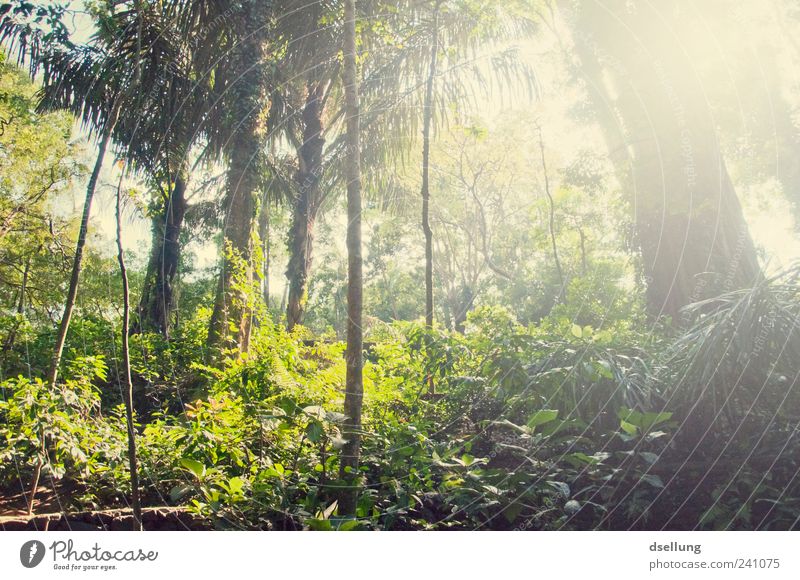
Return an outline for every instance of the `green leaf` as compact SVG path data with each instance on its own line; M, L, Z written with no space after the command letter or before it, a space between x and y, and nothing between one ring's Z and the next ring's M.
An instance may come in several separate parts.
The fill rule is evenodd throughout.
M640 452L639 455L644 459L651 465L655 463L658 459L658 455L654 453L650 452Z
M661 478L657 475L647 474L649 475L643 475L641 479L652 486L659 489L663 489L665 487L663 482Z
M348 520L341 523L337 528L337 530L342 531L348 531L355 530L359 528L361 524L358 520Z
M180 460L180 465L187 470L194 474L197 478L201 478L205 475L206 471L206 467L200 462L190 458L184 458Z
M504 509L502 513L505 518L509 523L513 523L517 518L523 507L519 502L513 502Z
M241 493L244 486L244 482L241 478L237 477L232 477L228 482L229 493L232 495Z
M313 420L308 425L306 429L306 434L309 440L314 443L318 443L324 435L324 429L322 425L319 421Z
M312 417L316 419L321 420L325 419L326 415L326 411L320 406L308 406L303 408L303 412Z
M638 428L643 432L649 431L654 427L669 420L672 416L672 412L663 412L659 413L649 412L642 413L628 409L623 408L619 411L618 416L621 420Z
M531 429L535 429L537 426L545 424L555 420L558 416L558 410L539 410L530 417L526 425Z
M654 427L671 419L673 414L670 412L654 413L648 412L643 414L641 428L645 432L650 431Z
M261 474L265 477L267 477L282 478L282 474L272 467L267 467L261 471Z
M572 335L577 338L582 338L583 334L583 330L582 330L581 326L580 326L576 324L572 324L571 331Z
M599 374L603 377L609 379L613 379L614 377L611 366L608 362L603 360L597 361L597 365L596 369Z
M640 426L643 418L642 414L636 411L624 407L619 410L618 415L620 419L632 425L636 426Z
M580 452L575 452L567 456L569 458L573 458L579 462L589 464L593 464L598 463L599 460L597 458L589 456L587 454Z
M184 497L193 490L192 486L185 484L180 484L173 487L170 491L170 498L173 502L177 503Z
M567 499L571 496L571 491L569 485L563 482L555 481L547 481L547 484L554 488L561 494L563 498Z
M306 522L310 530L317 531L332 531L333 529L332 523L328 520L322 519L307 519Z

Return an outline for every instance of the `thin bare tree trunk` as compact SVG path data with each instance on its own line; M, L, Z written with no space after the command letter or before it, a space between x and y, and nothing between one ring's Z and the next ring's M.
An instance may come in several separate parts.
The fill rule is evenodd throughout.
M430 153L430 137L433 112L434 84L437 67L439 12L441 2L437 1L434 9L429 74L427 79L423 115L422 182L421 186L422 208L422 227L425 238L425 325L428 330L432 329L434 317L433 272L433 235L430 223L429 207L430 203L429 175ZM426 379L429 394L433 395L435 391L433 376L429 374ZM431 349L427 348L427 356L431 357Z
M76 299L82 264L83 253L87 239L88 225L94 194L106 151L118 117L122 99L118 98L114 103L107 122L106 130L100 142L94 167L88 183L86 193L69 286L63 315L61 321L47 380L48 385L53 388L57 380L59 367Z
M47 377L47 383L52 391L55 387L64 347L76 299L82 264L83 253L87 239L88 225L94 194L106 151L118 117L122 99L117 98L110 113L105 132L100 142L94 167L87 186L83 210L65 307L60 324L49 371ZM39 457L35 470L29 502L29 515L32 510L45 456L44 434L42 434L43 455Z
M433 263L432 230L430 225L429 212L430 193L429 186L430 138L433 110L434 82L437 68L438 38L438 19L440 2L437 2L434 13L433 22L433 34L431 43L430 66L427 80L423 114L422 182L421 186L422 208L422 226L425 237L425 285L426 297L425 316L426 326L430 329L433 325L434 308L433 297Z
M578 230L580 241L580 246L581 258L582 272L583 276L586 276L588 272L587 264L586 243L586 236L584 230L579 225Z
M262 298L265 307L269 310L270 288L269 281L271 252L270 243L270 222L268 197L266 193L263 196L259 213L258 230L259 238L261 242L262 262L261 282Z
M133 515L133 531L142 531L142 517L140 500L135 432L133 417L133 387L131 373L129 347L130 295L128 277L121 237L122 233L121 224L121 189L123 174L121 173L116 195L116 236L119 266L122 280L123 296L122 345L122 352L125 382L124 400L125 404L128 446L129 474L130 474Z
M362 293L361 200L359 104L356 62L356 23L355 0L345 0L344 85L346 104L347 136L347 206L348 220L347 237L348 259L348 312L346 362L346 390L344 408L346 419L344 429L345 444L342 451L340 477L345 483L339 499L339 514L345 516L356 516L359 486L358 469L360 459L361 421L363 395L362 354L363 344L362 315Z
M28 504L27 515L32 515L36 493L40 479L46 452L46 447L44 431L42 429L40 433L41 441L41 447L39 457L38 456L31 489L29 496Z
M549 178L546 163L544 146L541 127L537 127L538 131L539 143L545 187L545 192L549 202L549 230L553 254L560 285L559 298L561 302L565 302L565 280L558 252L555 230L555 210L554 199L551 193L549 185Z

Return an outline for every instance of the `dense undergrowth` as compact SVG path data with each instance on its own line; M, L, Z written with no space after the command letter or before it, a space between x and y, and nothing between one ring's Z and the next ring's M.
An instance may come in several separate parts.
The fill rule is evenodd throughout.
M134 335L132 347L143 493L145 505L184 505L225 529L662 529L796 529L799 498L796 382L800 342L795 329L798 311L796 278L771 279L751 291L732 293L687 310L683 332L666 329L644 333L621 321L597 330L556 316L524 328L503 308L480 308L471 314L464 334L437 331L429 335L421 324L399 323L373 328L367 345L361 491L356 520L338 519L336 510L345 366L342 343L310 339L301 328L291 335L277 325L263 324L256 330L249 356L229 360L220 370L203 364L202 332L207 312L186 323L169 343L155 335ZM65 499L67 509L125 507L129 491L124 420L113 346L86 331L81 349L72 349L64 381L54 392L24 372L2 383L0 481L5 491L27 491L38 458L46 456L44 480L69 480L81 491ZM432 375L436 393L430 393L425 377Z

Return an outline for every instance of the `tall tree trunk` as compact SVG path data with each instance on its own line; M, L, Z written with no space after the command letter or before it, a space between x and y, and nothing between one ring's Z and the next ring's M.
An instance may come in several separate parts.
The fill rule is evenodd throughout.
M215 303L210 324L207 342L208 347L237 348L242 352L247 352L251 319L249 311L250 290L253 277L251 254L252 229L255 209L254 194L258 185L258 155L259 143L255 130L255 126L252 122L251 131L245 131L240 135L230 156L226 179L227 184L225 220L223 226L223 256ZM231 335L231 326L235 329Z
M234 130L228 141L225 153L227 162L225 210L221 266L215 302L207 337L210 359L223 350L238 350L241 354L248 351L253 314L253 302L257 297L253 289L252 236L255 218L255 194L260 189L262 173L264 167L261 148L264 77L263 62L271 57L265 54L265 42L266 26L272 10L271 2L242 2L250 30L227 56L238 63L241 73L230 87L227 99L236 106L229 113L234 121Z
M437 2L434 10L429 72L426 85L425 99L423 109L423 136L421 193L422 201L422 226L425 239L425 291L426 295L425 312L425 321L428 328L433 326L434 307L433 296L433 236L430 224L429 208L430 196L429 183L430 137L433 112L434 85L437 68L439 14L440 2Z
M756 251L719 147L714 120L705 98L703 84L674 31L681 29L671 13L655 3L593 0L578 4L571 15L576 49L589 75L590 86L620 177L631 192L638 243L641 249L647 285L648 308L653 316L668 315L677 323L683 306L722 291L750 286L762 275ZM625 153L629 156L624 162L618 156Z
M131 375L129 343L130 297L128 277L121 237L121 188L123 176L121 172L116 194L116 238L118 253L118 261L122 280L123 296L122 343L122 350L125 384L124 399L126 414L129 471L131 486L133 521L133 531L142 531L142 517L140 500L136 444L135 438L136 434L133 417L133 387Z
M359 104L356 62L355 0L345 0L344 77L347 126L347 208L348 220L347 237L348 259L348 312L346 362L346 390L344 408L346 419L344 427L344 437L347 441L342 449L340 478L346 483L339 498L339 515L355 517L358 499L360 448L362 424L361 419L363 396L362 354L363 346L362 315L362 293L361 198Z
M148 264L142 293L138 308L138 318L133 327L132 332L157 332L168 338L170 334L171 320L171 313L174 307L174 283L180 261L180 237L187 206L185 195L186 191L186 171L184 167L177 175L164 208L163 213L153 218L152 250Z
M312 261L315 222L321 201L320 183L323 170L322 159L324 144L322 119L324 87L323 83L315 81L308 83L306 101L302 114L303 128L302 143L298 150L298 171L296 177L297 191L293 206L292 222L289 234L289 262L287 268L287 277L289 281L289 289L287 311L287 326L289 330L302 323L307 300L308 282Z
M422 181L421 186L422 208L422 227L425 239L425 324L427 329L432 329L434 317L433 272L433 235L430 223L429 207L430 203L429 175L431 126L433 113L434 85L437 68L439 21L439 11L441 2L437 1L434 9L429 72L426 84L426 90L423 111ZM433 375L426 376L429 394L434 394L435 390ZM427 352L429 359L432 351L428 347Z
M106 129L100 141L94 167L87 185L83 211L82 215L65 306L60 325L47 378L47 382L51 389L55 386L65 343L76 299L82 264L83 253L87 238L88 226L94 194L106 151L119 115L122 100L118 97L113 105L106 123Z
M266 191L262 198L261 205L259 210L258 229L258 234L261 245L262 260L261 263L261 290L262 298L265 308L269 309L270 291L270 286L269 282L271 253L270 242L270 222L268 196Z

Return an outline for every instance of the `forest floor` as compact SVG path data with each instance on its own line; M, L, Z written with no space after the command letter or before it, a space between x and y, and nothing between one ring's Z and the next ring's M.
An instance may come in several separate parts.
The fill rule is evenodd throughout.
M112 531L132 529L133 522L132 509L126 508L75 512L65 508L64 500L74 494L80 492L79 486L72 482L61 480L54 487L47 484L40 485L37 490L32 516L27 514L28 493L6 494L0 492L0 531L11 531L33 530L40 531L94 531L101 530ZM142 513L143 526L147 530L174 531L209 529L208 521L197 518L184 507L163 506L143 508Z

